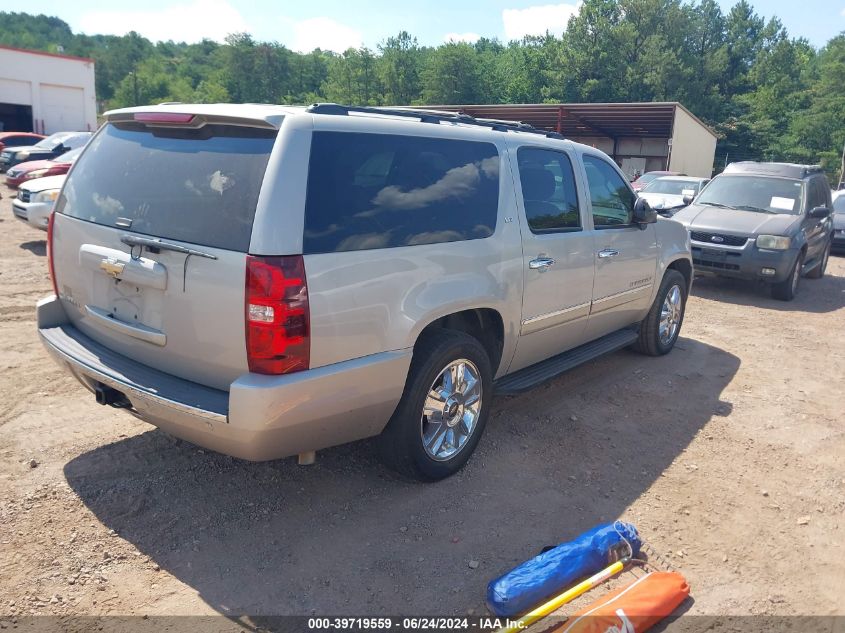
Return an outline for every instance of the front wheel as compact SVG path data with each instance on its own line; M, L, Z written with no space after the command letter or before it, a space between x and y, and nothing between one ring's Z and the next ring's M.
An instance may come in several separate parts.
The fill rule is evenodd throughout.
M822 258L819 264L811 271L807 275L808 278L815 279L819 279L824 276L828 263L832 247L832 239L828 241L828 242L822 255Z
M687 285L685 277L677 270L669 269L665 274L654 302L648 314L640 324L639 337L634 346L636 350L647 355L656 356L667 354L673 347L679 334L684 317L687 294Z
M478 444L489 414L492 396L492 366L485 349L478 340L464 333L445 329L426 334L417 344L402 399L378 441L381 458L389 467L413 479L432 481L450 476L463 467Z
M773 284L771 288L772 297L778 300L785 301L789 301L793 300L797 293L799 286L802 273L804 257L802 252L797 258L795 263L788 277L784 281Z

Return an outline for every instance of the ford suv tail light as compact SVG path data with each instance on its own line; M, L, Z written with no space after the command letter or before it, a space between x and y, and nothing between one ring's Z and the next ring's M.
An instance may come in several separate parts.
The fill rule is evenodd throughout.
M304 262L301 256L255 256L247 255L245 316L246 346L250 372L266 374L283 374L308 369L310 360L310 336L309 307Z
M59 294L56 279L54 263L53 248L53 237L54 227L55 211L51 211L48 221L47 232L47 259L49 272L53 288L54 294L58 297Z

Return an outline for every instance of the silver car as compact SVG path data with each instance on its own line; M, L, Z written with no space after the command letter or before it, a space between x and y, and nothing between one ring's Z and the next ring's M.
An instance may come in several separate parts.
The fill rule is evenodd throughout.
M21 184L12 203L12 209L14 216L36 228L47 231L49 219L54 204L67 177L63 174L34 179Z
M682 176L665 176L652 181L639 192L639 196L647 201L652 209L656 210L660 214L669 217L690 203L711 179L705 178Z
M518 124L445 113L318 104L309 108L255 105L167 105L113 111L71 170L50 221L48 251L55 293L38 304L38 329L47 350L106 405L120 407L180 438L242 459L263 460L295 455L308 462L317 449L376 435L385 462L406 475L429 481L451 475L465 463L480 439L495 394L517 394L598 355L631 345L652 356L670 352L679 334L692 273L689 239L681 224L660 218L638 199L619 168L603 152Z

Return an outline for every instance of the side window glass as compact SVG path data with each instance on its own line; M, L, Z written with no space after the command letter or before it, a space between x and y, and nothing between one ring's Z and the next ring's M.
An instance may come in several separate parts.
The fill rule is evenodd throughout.
M815 180L810 180L807 187L807 207L806 212L818 206L818 200L816 182Z
M527 222L532 232L539 234L566 231L582 229L573 168L569 158L565 153L537 148L522 147L518 151L518 160L520 179Z
M592 214L595 228L603 228L628 225L632 223L635 194L630 190L621 177L605 160L591 155L583 155L592 206Z
M808 211L819 206L828 206L827 197L827 186L823 179L819 178L814 178L809 189L809 196Z
M495 232L499 199L499 154L494 143L397 135L317 131L313 133L305 210L304 253L311 254L412 246L488 238Z

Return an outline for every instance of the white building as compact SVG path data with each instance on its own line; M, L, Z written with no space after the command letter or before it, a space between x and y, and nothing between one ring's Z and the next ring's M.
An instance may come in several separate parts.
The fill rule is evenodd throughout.
M18 49L0 46L0 131L24 131L48 134L64 131L94 131L97 126L97 117L95 91L95 65L92 59Z

